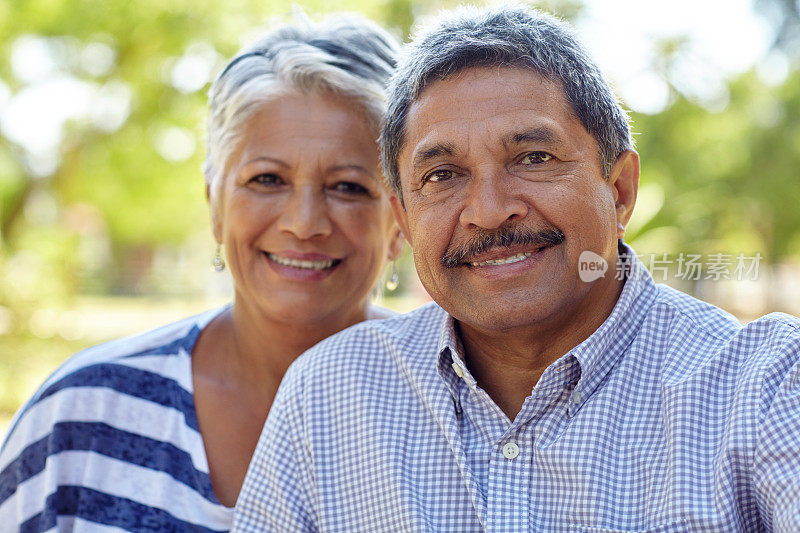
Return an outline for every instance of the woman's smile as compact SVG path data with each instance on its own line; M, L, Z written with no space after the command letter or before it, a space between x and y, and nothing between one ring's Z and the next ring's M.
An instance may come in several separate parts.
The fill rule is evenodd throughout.
M342 262L342 259L337 259L320 253L303 253L287 251L278 253L264 252L265 257L270 267L283 278L296 281L321 281L331 275Z

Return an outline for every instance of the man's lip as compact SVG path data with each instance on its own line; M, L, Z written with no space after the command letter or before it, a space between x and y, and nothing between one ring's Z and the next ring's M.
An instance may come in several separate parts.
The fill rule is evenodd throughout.
M535 254L551 246L550 244L542 244L538 245L520 245L508 247L495 247L483 253L465 259L463 263L468 266L472 266L472 263L481 263L487 261L491 261L505 259L520 254L527 254L525 253Z

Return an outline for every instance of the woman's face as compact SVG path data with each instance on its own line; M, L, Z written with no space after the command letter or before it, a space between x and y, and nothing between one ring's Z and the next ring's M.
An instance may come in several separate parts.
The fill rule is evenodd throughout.
M395 258L402 248L402 241L392 216L386 192L381 184L376 133L361 112L345 99L328 96L288 93L263 104L249 117L227 162L220 187L210 198L215 237L225 248L226 259L235 283L237 303L253 307L271 319L293 323L352 322L364 319L369 294L387 260Z

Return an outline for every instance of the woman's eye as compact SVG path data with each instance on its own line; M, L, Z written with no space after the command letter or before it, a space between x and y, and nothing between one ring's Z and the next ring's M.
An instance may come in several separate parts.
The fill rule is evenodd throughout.
M354 182L339 182L334 186L334 190L345 193L350 194L361 194L368 195L370 191L364 186Z
M250 183L253 183L261 185L273 185L281 183L282 181L278 175L272 174L266 174L259 174L255 176L250 179Z
M525 155L521 160L522 163L527 164L541 164L553 159L553 156L545 152L540 151L536 151Z
M444 169L439 169L431 172L424 177L423 182L441 182L450 179L454 176L454 172L452 170Z

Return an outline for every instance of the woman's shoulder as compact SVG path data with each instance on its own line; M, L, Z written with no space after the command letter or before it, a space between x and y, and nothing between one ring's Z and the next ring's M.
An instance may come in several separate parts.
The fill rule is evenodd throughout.
M162 405L190 402L192 389L190 359L191 350L203 328L225 308L221 308L183 319L158 328L91 347L72 356L52 373L19 411L11 423L8 435L12 434L20 419L40 404L47 402L48 419L62 412L67 413L89 396L103 397L104 404L94 406L95 411L108 411L124 400L136 399L154 402Z
M93 347L73 356L47 380L16 416L0 451L0 519L7 518L7 523L20 523L34 518L46 522L52 509L51 499L60 506L78 502L84 507L112 499L125 510L119 519L138 521L138 510L149 513L156 509L170 509L170 514L186 520L200 515L223 526L229 518L228 513L213 496L191 391L191 348L200 332L223 308L178 321L160 328ZM140 491L143 484L164 484L168 502Z
M44 383L42 389L83 368L97 364L112 363L135 365L138 360L149 358L154 362L159 357L175 356L190 352L199 335L208 323L227 308L228 306L204 312L148 331L127 336L88 348L72 356L56 369Z

